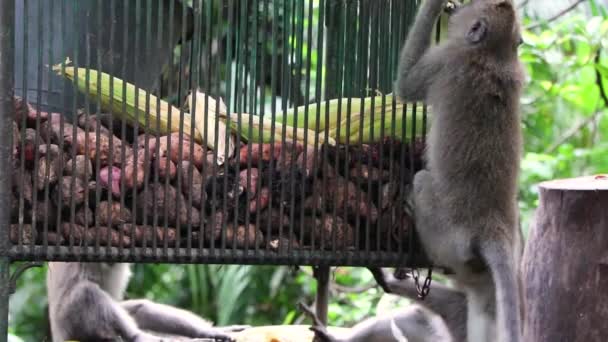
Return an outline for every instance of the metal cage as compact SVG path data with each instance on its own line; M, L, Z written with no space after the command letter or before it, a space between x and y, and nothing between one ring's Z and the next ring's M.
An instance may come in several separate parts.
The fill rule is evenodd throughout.
M390 95L400 48L418 3L412 0L260 0L238 1L202 0L62 0L44 1L8 0L0 4L0 156L4 161L0 179L1 204L0 219L2 224L0 281L5 285L10 261L83 261L381 266L424 266L426 262L416 243L407 198L413 174L421 168L427 110L420 104L400 104ZM168 107L168 122L158 120Z

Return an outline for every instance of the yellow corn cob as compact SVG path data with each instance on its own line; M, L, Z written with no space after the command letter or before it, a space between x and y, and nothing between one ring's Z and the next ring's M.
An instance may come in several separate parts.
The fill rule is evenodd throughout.
M393 109L393 95L387 94L383 103L381 95L364 98L362 103L361 98L352 98L349 107L348 98L336 99L308 105L308 118L304 117L306 106L297 107L298 117L295 116L296 109L290 109L283 115L277 115L276 121L301 128L308 122L308 130L315 130L317 126L321 135L327 129L330 136L339 143L356 143L360 141L366 143L377 141L382 137L391 137L401 140L409 140L412 135L412 124L413 114L416 114L416 123L414 135L418 136L423 133L422 114L423 105L419 104L414 107L412 103L406 105L396 101ZM350 126L347 130L348 116L350 116ZM407 129L404 135L402 130L405 124ZM371 119L372 108L374 115L373 123ZM363 128L361 128L361 117L363 117ZM381 123L384 115L384 125ZM321 112L317 117L317 110ZM430 109L426 112L430 115ZM404 105L406 109L404 114ZM395 112L395 118L392 117Z
M282 141L282 124L275 124L274 136L272 133L272 120L255 115L244 113L238 114L234 113L229 115L230 119L230 127L234 130L238 132L245 141L259 143L268 143L272 141L278 142ZM305 142L309 145L314 145L315 135L319 134L318 143L322 145L325 141L323 133L317 133L311 129L306 130L302 128L295 128L295 135L294 132L294 127L286 125L285 141ZM336 145L336 140L330 137L327 142L329 145ZM260 137L260 125L262 129L262 134ZM240 126L239 123L239 114L240 116Z
M158 98L152 94L149 94L149 113L146 112L146 100L147 92L140 88L136 94L134 85L105 73L88 68L88 88L86 80L87 69L68 66L69 59L63 71L61 63L51 67L58 75L63 76L74 82L77 75L77 89L93 100L98 100L102 109L111 113L119 119L123 119L132 124L138 123L144 130L148 121L148 132L152 134L161 135L178 132L180 128L180 110L161 99L159 108L157 106ZM190 135L192 127L191 117L188 113L184 113L183 130L184 134ZM194 141L202 143L202 135L195 129ZM110 82L111 78L113 90L110 95ZM100 77L100 89L98 89L98 77ZM160 127L157 131L157 119ZM169 116L172 120L169 126ZM123 84L125 89L123 96ZM137 108L135 105L137 97Z

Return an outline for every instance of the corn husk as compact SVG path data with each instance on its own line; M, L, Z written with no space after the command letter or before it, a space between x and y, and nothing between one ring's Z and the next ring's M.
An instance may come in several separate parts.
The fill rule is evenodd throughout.
M180 123L180 109L157 97L141 88L136 89L134 85L105 73L90 69L68 66L70 62L68 58L64 69L60 63L52 67L54 72L72 81L77 85L77 89L94 101L99 101L101 108L119 119L123 119L132 125L137 124L147 132L156 135L163 135L178 132L182 126L184 134L190 135L192 127L191 122L191 116L187 113L183 113L184 120ZM202 144L202 135L195 129L194 140ZM145 111L148 105L149 112ZM112 93L109 92L112 87ZM149 101L146 100L149 95Z
M191 113L194 113L195 128L202 134L200 138L204 140L207 146L215 150L217 157L217 161L218 165L222 165L225 161L233 156L235 152L235 143L234 138L230 133L224 121L218 119L219 115L226 116L227 111L226 107L221 98L219 99L219 103L211 97L197 90L197 91L188 95L187 100ZM217 147L214 145L217 137ZM219 113L216 111L219 107ZM218 128L216 129L216 123Z
M404 141L411 139L412 135L417 136L422 135L425 128L423 124L423 104L404 104L396 100L392 94L365 97L362 104L361 98L351 98L349 106L349 98L334 99L289 109L283 114L276 114L276 121L301 128L306 127L311 130L317 130L321 132L328 130L330 136L339 143L370 143L379 141L383 137L390 137ZM427 114L431 115L431 110L427 107ZM305 114L308 107L308 115ZM412 124L415 118L415 125Z
M283 125L275 123L274 133L272 127L272 120L261 116L244 113L234 113L224 117L229 118L230 127L240 135L242 139L248 142L259 143L264 143L279 142L283 141L282 133L283 129ZM292 142L296 142L309 145L314 145L316 132L312 130L285 125L285 141ZM326 141L323 134L318 134L319 144L327 143L334 146L337 142L331 137ZM260 136L260 127L262 133Z

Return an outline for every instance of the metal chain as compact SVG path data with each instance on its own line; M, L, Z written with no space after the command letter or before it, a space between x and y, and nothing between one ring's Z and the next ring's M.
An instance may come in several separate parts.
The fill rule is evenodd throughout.
M424 300L426 296L428 296L432 279L432 267L428 268L428 273L426 278L422 287L420 286L419 277L419 272L417 268L412 269L411 273L415 283L418 298L422 300Z

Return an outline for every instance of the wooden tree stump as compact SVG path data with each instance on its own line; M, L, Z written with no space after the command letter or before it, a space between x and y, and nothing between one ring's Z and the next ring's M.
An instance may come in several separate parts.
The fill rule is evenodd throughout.
M525 249L522 268L525 293L526 317L524 327L524 341L544 342L569 341L567 342L608 341L608 176L596 176L546 182L540 185L540 205L537 211L535 222Z

